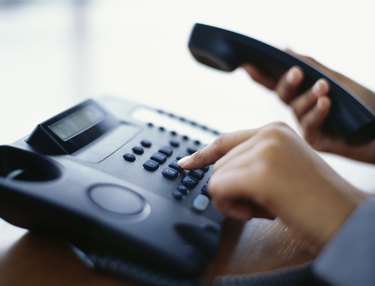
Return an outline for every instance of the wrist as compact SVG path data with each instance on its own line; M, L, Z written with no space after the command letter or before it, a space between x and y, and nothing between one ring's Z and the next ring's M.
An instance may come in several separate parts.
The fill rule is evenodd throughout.
M349 188L345 188L340 189L339 195L333 203L332 208L333 215L330 220L327 216L327 218L322 218L326 223L322 224L321 237L315 242L317 243L316 248L321 250L331 241L347 221L353 213L358 207L369 195L359 190L354 187L350 186Z
M318 255L321 251L333 238L336 235L359 205L369 196L352 186L346 183L334 188L319 188L321 190L313 193L318 196L313 196L306 198L306 192L305 195L305 201L311 202L307 205L302 204L298 205L301 209L300 216L300 227L290 221L285 223L295 232L295 234L304 246L314 255Z

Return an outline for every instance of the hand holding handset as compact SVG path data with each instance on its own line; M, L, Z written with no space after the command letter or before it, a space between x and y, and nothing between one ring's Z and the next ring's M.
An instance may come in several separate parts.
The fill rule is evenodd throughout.
M254 65L263 73L277 80L284 73L293 66L297 66L301 67L305 74L303 82L301 86L300 92L309 89L319 78L324 78L329 82L330 88L329 96L332 102L332 107L330 113L327 118L325 124L327 131L344 138L349 143L356 144L360 144L371 141L375 138L375 110L371 110L365 103L360 101L332 79L328 76L305 62L291 55L255 39L243 35L219 28L201 24L195 24L190 37L189 44L189 48L195 59L204 64L223 71L233 71L238 67L246 63L250 63Z

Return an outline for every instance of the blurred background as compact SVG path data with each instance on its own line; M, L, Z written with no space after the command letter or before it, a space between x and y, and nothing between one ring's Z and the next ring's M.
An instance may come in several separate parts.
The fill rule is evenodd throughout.
M30 133L38 123L89 97L109 95L141 102L180 114L225 132L245 128L253 128L277 120L285 121L298 130L296 123L289 109L278 100L274 94L252 82L242 70L226 73L207 68L194 61L187 48L187 43L192 26L197 22L219 26L252 36L282 49L288 47L300 53L309 55L356 80L375 91L375 79L373 69L375 65L375 39L373 35L375 2L371 0L318 0L310 1L288 0L234 0L230 1L210 0L175 1L171 0L148 1L82 0L27 0L0 0L0 144L7 144ZM323 158L352 183L365 190L375 192L375 167L334 156L322 154Z

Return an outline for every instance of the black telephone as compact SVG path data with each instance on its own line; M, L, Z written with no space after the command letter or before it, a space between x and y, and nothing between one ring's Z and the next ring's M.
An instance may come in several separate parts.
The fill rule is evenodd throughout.
M180 281L194 280L214 256L219 243L222 225L224 218L211 202L206 186L212 170L208 167L191 171L183 171L176 163L177 159L195 151L218 136L219 132L174 114L129 101L106 97L99 100L87 100L39 124L31 134L10 145L0 146L0 216L12 224L25 228L55 233L67 239L78 256L89 266L131 278L147 285L192 285Z
M189 42L189 48L193 56L200 62L204 64L220 70L229 72L234 70L241 65L247 63L251 63L258 67L262 72L277 80L286 70L295 65L301 66L305 74L304 80L301 86L301 92L312 86L315 81L321 78L325 78L330 83L330 97L332 101L332 109L326 120L325 125L327 131L344 138L348 142L352 144L360 144L375 140L375 97L369 98L372 104L361 101L337 83L331 78L307 63L291 55L255 39L234 32L211 26L197 23L193 28Z

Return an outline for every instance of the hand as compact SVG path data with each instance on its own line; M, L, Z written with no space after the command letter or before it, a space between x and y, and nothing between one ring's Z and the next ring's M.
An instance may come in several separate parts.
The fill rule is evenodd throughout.
M303 142L293 130L284 124L272 124L259 129L240 131L223 135L211 144L190 156L182 159L178 162L183 169L194 169L213 164L214 172L210 179L208 186L209 193L217 206L225 215L242 220L247 220L253 217L279 218L296 233L315 248L321 249L337 231L347 218L366 196L360 192L334 172L308 145Z
M334 153L354 159L366 162L375 162L375 140L369 143L359 146L348 145L343 139L335 137L323 130L322 125L330 110L331 101L328 96L329 89L329 85L327 81L323 79L318 80L311 88L302 94L297 94L298 89L303 80L304 75L302 70L298 67L293 67L288 71L277 81L263 74L252 65L247 64L243 66L247 72L255 81L276 92L282 101L291 106L297 118L301 125L305 139L315 150ZM375 93L357 83L341 74L326 67L310 57L302 56L289 51L295 56L314 66L340 83L360 99L369 102L369 100L375 104Z

